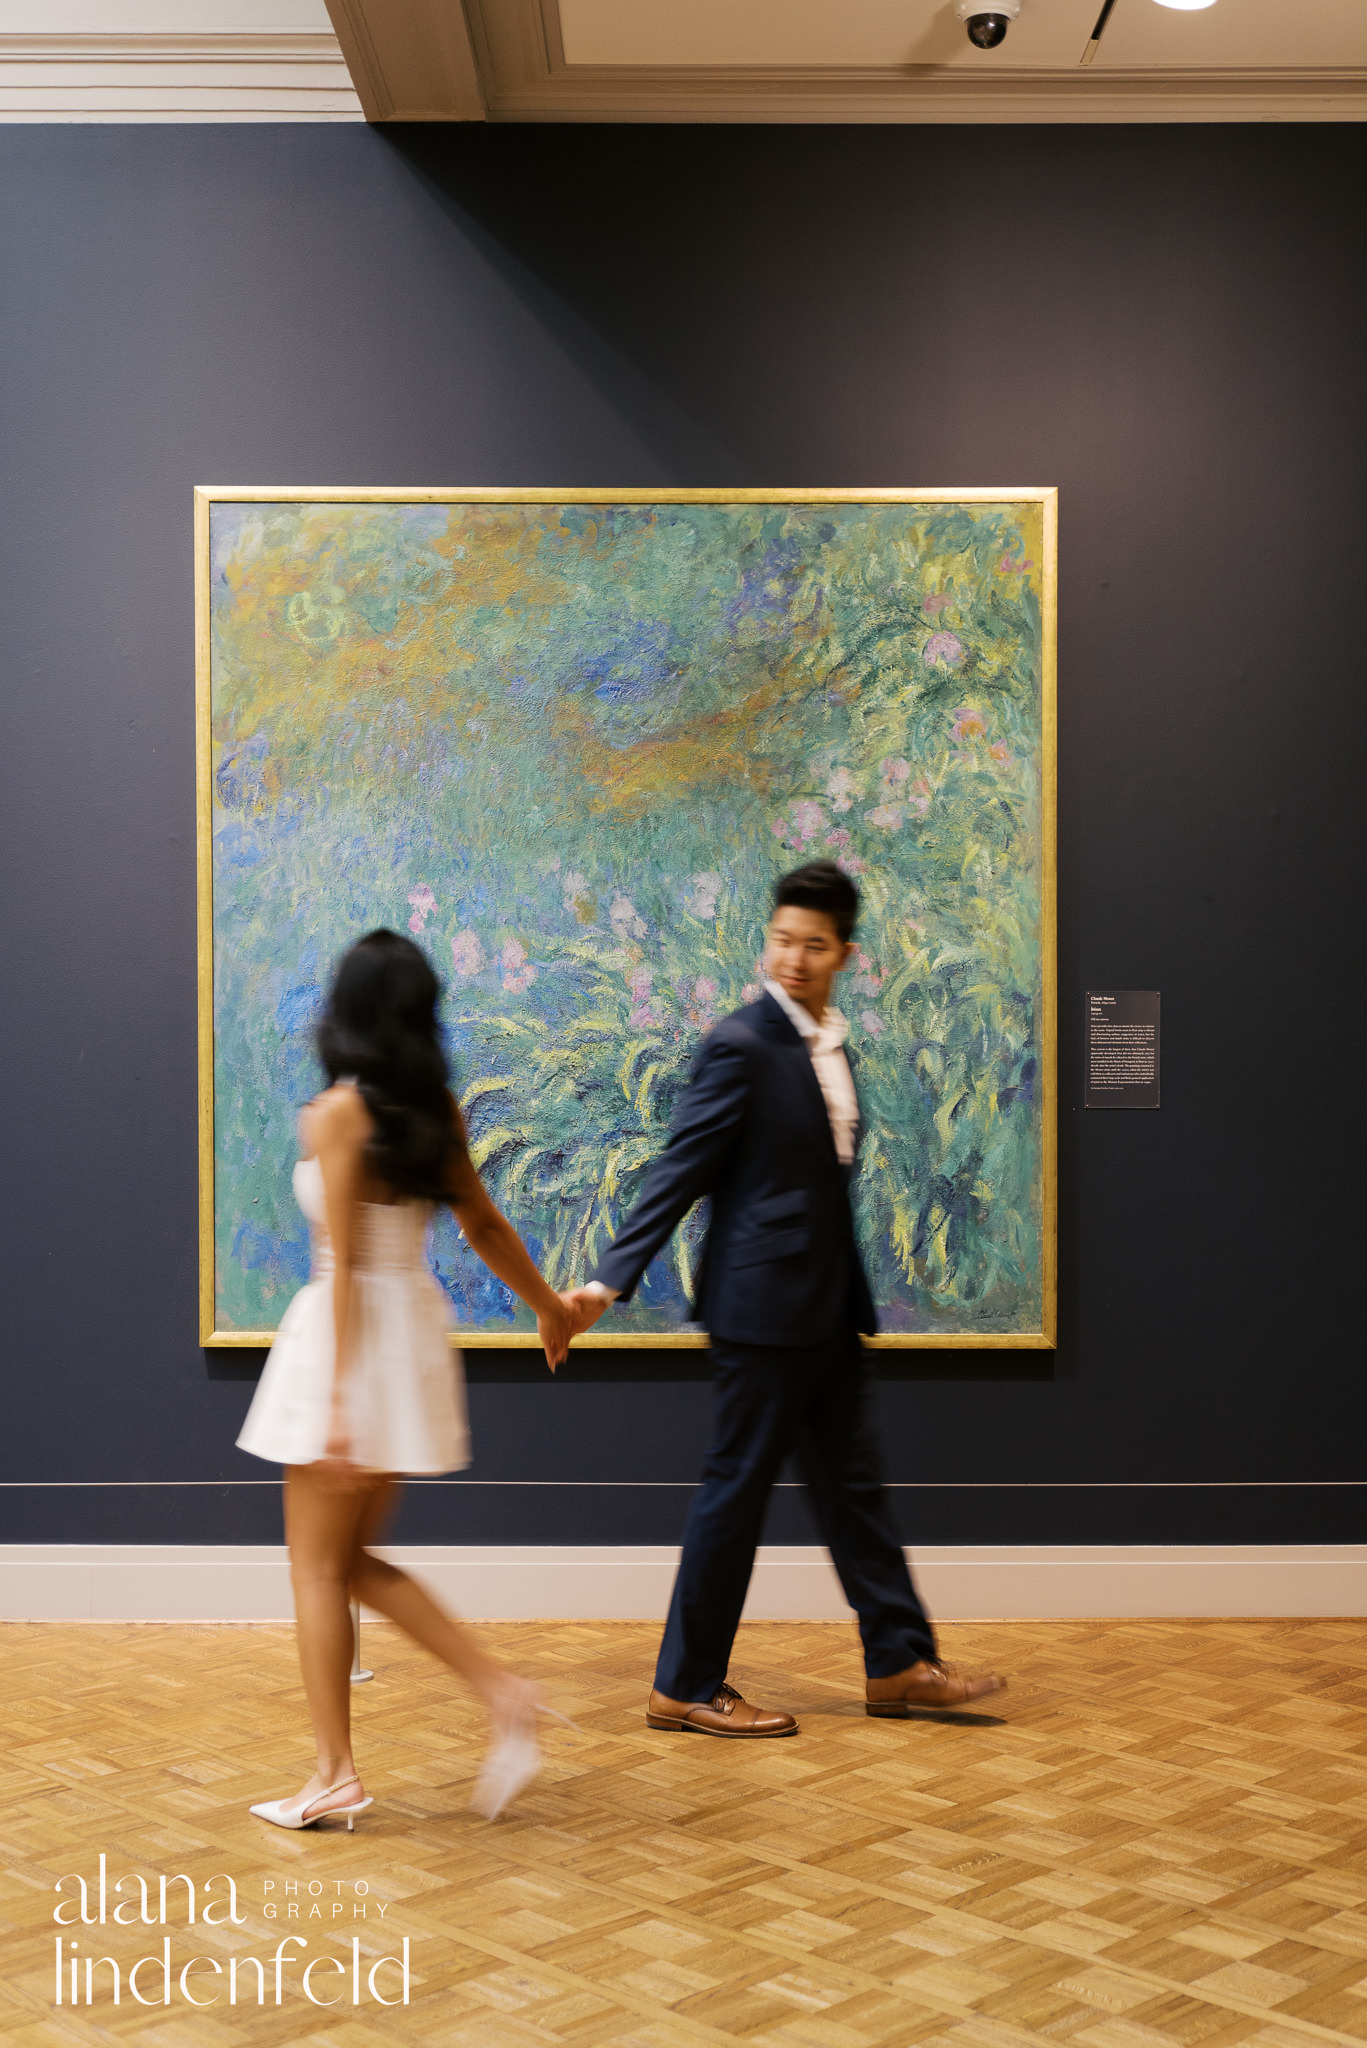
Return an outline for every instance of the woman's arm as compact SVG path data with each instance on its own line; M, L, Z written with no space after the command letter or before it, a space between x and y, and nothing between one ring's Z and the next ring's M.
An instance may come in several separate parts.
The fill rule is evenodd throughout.
M576 1320L571 1311L543 1278L519 1236L491 1201L469 1156L460 1108L452 1097L459 1143L453 1150L448 1179L448 1199L469 1245L491 1271L517 1294L534 1313L547 1361L552 1373L565 1357Z
M357 1089L343 1088L331 1090L305 1111L300 1124L305 1141L319 1161L324 1189L326 1223L334 1260L332 1284L335 1347L330 1416L324 1461L350 1466L351 1447L345 1392L350 1357L356 1212L363 1171L363 1154L370 1135L368 1114Z

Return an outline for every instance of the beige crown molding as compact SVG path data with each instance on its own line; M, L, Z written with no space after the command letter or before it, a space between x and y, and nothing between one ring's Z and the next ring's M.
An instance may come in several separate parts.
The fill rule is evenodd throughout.
M989 83L932 71L897 73L837 68L737 72L566 67L562 72L493 89L488 96L488 119L507 121L802 123L1077 123L1367 119L1367 71L1293 74L1154 72L1100 75L1094 70L1003 75Z
M360 120L363 116L342 52L331 34L298 33L250 34L0 34L0 123L70 121Z
M394 122L481 119L516 122L921 123L1356 120L1367 118L1367 70L1297 72L1112 72L1094 65L1049 72L995 71L990 78L934 67L672 67L567 65L555 0L463 0L389 0L327 0L368 119Z
M332 34L308 31L216 34L147 32L110 33L106 32L45 34L0 32L0 62L29 61L74 62L104 59L181 62L190 60L275 63L281 60L322 62L335 66L345 61Z

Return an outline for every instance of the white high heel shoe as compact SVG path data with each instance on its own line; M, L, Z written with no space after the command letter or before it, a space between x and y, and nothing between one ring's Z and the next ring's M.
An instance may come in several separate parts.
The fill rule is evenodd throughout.
M534 1716L538 1714L553 1719L578 1732L576 1725L563 1713L537 1702L533 1705L531 1717L520 1716L505 1728L484 1760L472 1791L470 1804L474 1810L489 1820L495 1820L506 1807L539 1773L542 1767L542 1754L536 1737Z
M275 1825L292 1830L313 1826L326 1819L346 1816L348 1832L354 1832L354 1817L374 1803L370 1795L345 1806L327 1808L318 1813L310 1813L309 1809L325 1798L349 1785L361 1783L359 1777L355 1775L306 1799L282 1800L259 1803L249 1808L251 1814Z
M526 1724L505 1731L485 1758L471 1794L471 1807L489 1821L495 1820L513 1798L538 1775L542 1767L541 1751L532 1728Z

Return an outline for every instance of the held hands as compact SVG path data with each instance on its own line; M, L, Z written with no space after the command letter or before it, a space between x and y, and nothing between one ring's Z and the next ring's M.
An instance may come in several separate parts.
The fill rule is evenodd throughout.
M553 1372L564 1362L570 1341L593 1326L601 1316L608 1304L603 1297L582 1287L556 1294L554 1309L548 1307L538 1314L537 1325L549 1368Z
M560 1296L575 1318L573 1334L577 1336L589 1329L600 1319L609 1303L603 1295L584 1286L580 1286Z
M547 1305L537 1313L537 1328L549 1369L554 1373L566 1357L570 1340L577 1332L567 1297L563 1295L552 1295Z

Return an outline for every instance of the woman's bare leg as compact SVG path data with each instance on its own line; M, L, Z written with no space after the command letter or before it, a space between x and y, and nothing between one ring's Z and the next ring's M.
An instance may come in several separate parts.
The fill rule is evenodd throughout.
M446 1614L415 1580L365 1547L374 1540L396 1501L400 1489L396 1481L387 1480L368 1499L351 1568L350 1595L400 1626L407 1635L442 1661L468 1683L498 1721L526 1715L536 1698L536 1690L478 1647L466 1628Z
M317 1747L317 1771L300 1796L324 1793L356 1775L350 1736L351 1681L353 1640L348 1584L363 1531L383 1481L359 1491L342 1491L321 1481L314 1466L289 1467L285 1488L285 1510L301 1670ZM317 1800L317 1810L353 1803L363 1795L359 1783L340 1789L336 1801Z

